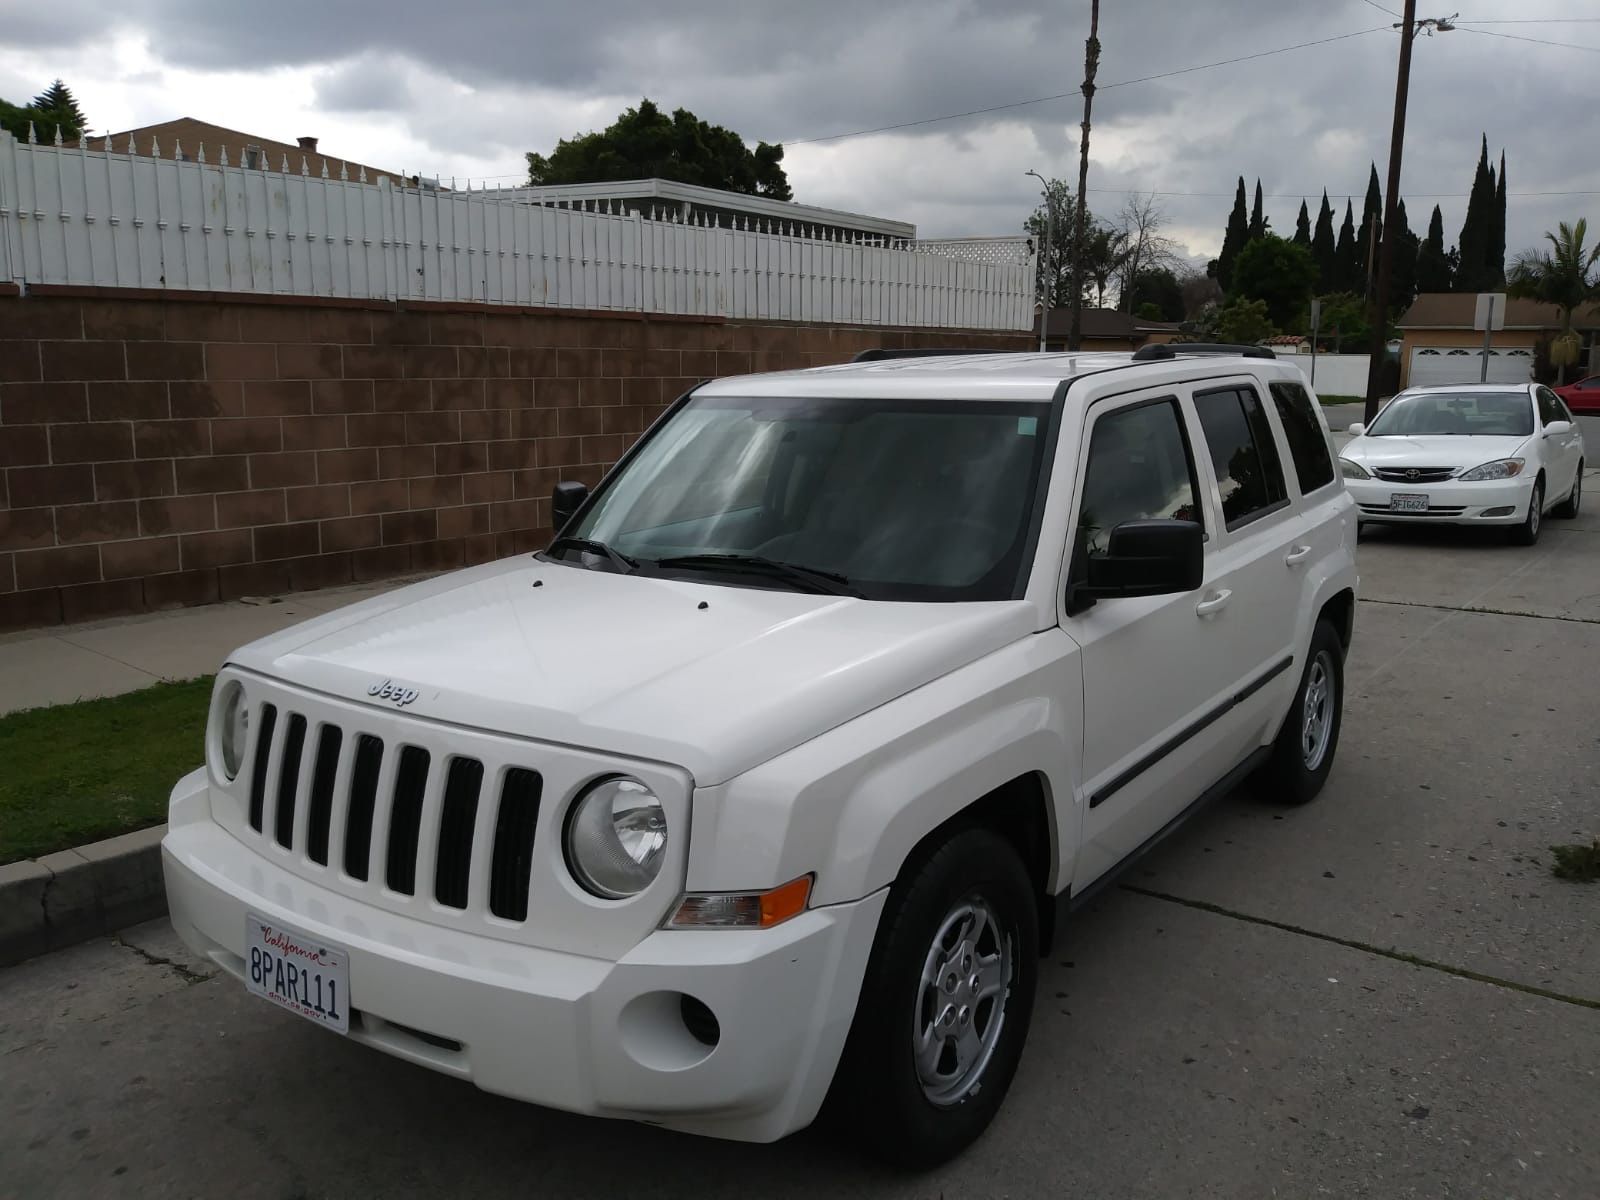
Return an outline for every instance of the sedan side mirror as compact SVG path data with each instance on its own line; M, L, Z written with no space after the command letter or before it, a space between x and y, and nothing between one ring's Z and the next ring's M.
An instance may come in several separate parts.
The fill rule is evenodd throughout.
M1365 423L1357 422L1348 426L1347 432L1353 437L1358 437L1364 435L1366 431Z
M1111 529L1106 553L1086 558L1084 583L1075 590L1084 599L1166 595L1191 591L1202 586L1204 530L1197 522L1169 519L1127 521Z
M584 483L575 481L563 481L555 484L552 491L552 527L555 533L560 534L588 497L588 488Z
M1573 428L1573 423L1562 420L1557 420L1549 423L1544 427L1543 436L1548 437L1563 435L1570 433Z

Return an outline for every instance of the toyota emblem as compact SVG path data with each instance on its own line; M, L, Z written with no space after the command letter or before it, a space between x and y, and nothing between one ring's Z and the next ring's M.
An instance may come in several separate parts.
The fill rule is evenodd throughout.
M1420 477L1419 469L1411 468L1406 470L1405 474L1407 479L1414 481Z

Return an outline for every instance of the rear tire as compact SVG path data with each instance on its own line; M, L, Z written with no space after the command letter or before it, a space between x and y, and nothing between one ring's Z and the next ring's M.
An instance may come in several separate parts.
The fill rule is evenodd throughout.
M1508 538L1513 545L1531 546L1537 543L1543 524L1544 480L1536 479L1530 500L1528 513L1523 522L1511 529Z
M1584 465L1580 459L1572 487L1566 499L1551 512L1553 516L1563 519L1573 519L1579 515Z
M1336 752L1342 721L1344 647L1333 624L1321 617L1315 626L1301 680L1268 760L1259 773L1259 793L1270 801L1291 805L1305 804L1316 797L1326 782Z
M1000 1107L1016 1071L1031 1019L1039 948L1037 903L1029 876L1013 845L987 829L966 829L910 865L894 886L882 916L847 1044L828 1099L829 1115L873 1156L913 1169L930 1168L955 1156L984 1132Z

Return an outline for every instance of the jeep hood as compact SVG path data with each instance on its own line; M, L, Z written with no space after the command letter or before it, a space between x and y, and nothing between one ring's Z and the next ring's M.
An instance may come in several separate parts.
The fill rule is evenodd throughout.
M702 786L720 783L1034 631L1034 613L1025 602L938 604L893 603L608 573L522 557L462 571L341 609L250 644L229 659L244 668L333 696L386 708L394 703L368 693L388 680L417 694L403 709L405 715L684 766Z

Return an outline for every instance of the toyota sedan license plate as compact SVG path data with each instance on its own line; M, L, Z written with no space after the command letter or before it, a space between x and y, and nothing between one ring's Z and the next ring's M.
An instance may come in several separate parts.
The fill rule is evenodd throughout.
M1429 507L1429 496L1425 494L1416 494L1412 493L1404 494L1397 493L1391 495L1391 510L1398 512L1426 512Z
M247 936L244 968L248 990L310 1020L343 1033L349 1033L348 954L300 932L247 913Z

